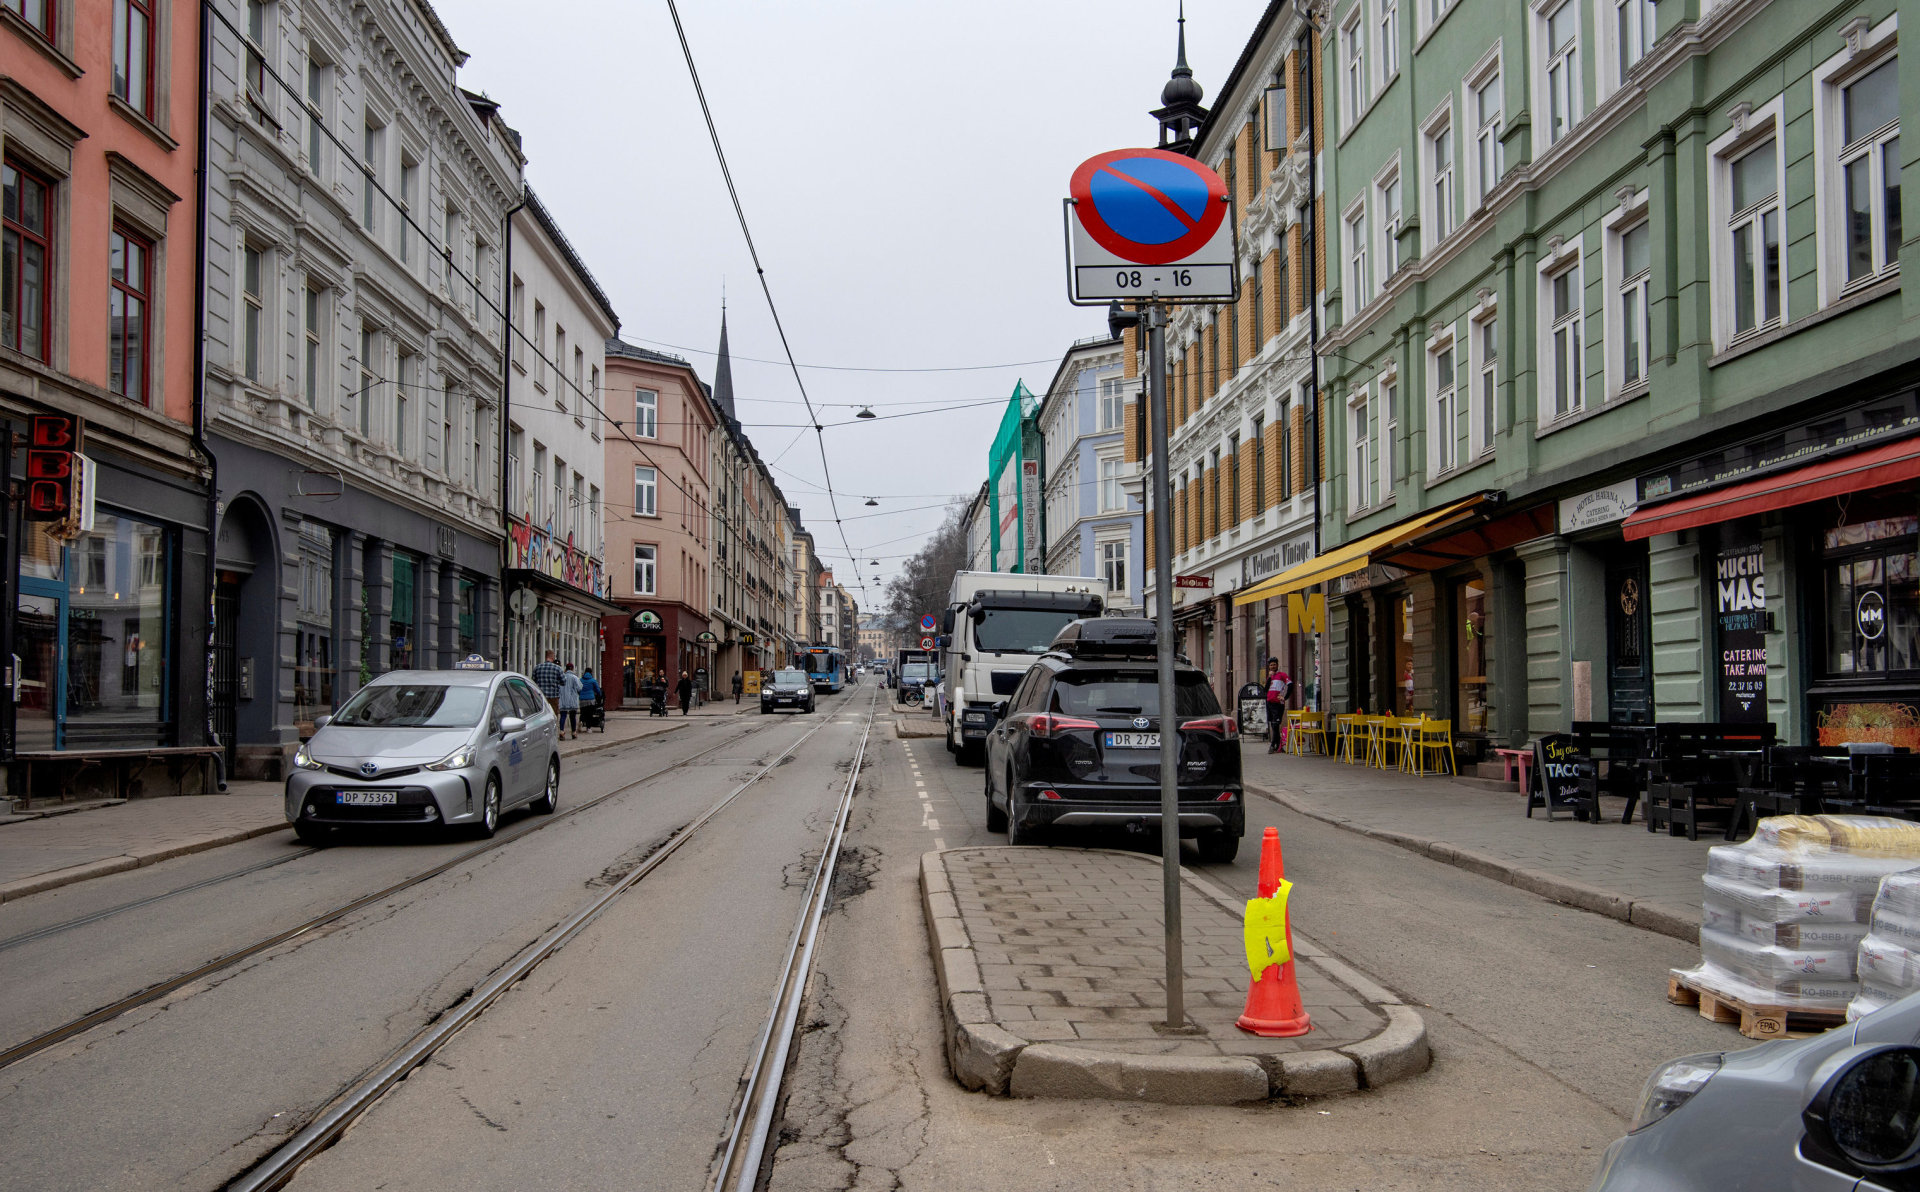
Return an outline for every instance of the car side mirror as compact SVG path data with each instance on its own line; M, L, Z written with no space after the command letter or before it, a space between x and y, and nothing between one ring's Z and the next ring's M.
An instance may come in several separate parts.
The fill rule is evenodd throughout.
M1809 1083L1816 1089L1802 1114L1803 1125L1815 1146L1870 1175L1920 1169L1920 1046L1870 1045L1851 1047L1832 1056L1818 1068Z
M954 609L950 607L942 611L940 622L940 630L942 635L952 634L954 622Z
M510 735L522 732L527 728L527 722L522 718L514 716L508 716L500 719L498 731L504 735Z
M331 723L334 718L330 715L323 715L317 716L314 722L314 729L316 732Z
M1000 700L995 702L992 706L992 711L997 721L998 720L1004 719L1008 710L1008 701L1004 700Z

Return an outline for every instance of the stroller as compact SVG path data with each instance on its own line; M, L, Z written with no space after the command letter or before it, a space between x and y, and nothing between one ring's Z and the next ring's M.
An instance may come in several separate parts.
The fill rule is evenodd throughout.
M596 730L604 733L606 729L605 718L605 702L604 697L589 701L583 701L579 710L579 725L582 730Z
M648 711L650 716L663 717L668 716L665 683L655 683L647 689L649 701Z

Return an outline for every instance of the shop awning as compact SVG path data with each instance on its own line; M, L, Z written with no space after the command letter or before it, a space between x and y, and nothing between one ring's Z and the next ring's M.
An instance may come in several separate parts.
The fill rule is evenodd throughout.
M1419 571L1433 571L1505 550L1555 531L1557 524L1557 504L1549 502L1511 513L1483 510L1487 518L1454 528L1452 524L1427 531L1403 544L1383 549L1375 553L1374 562Z
M1728 487L1643 508L1629 516L1623 524L1623 536L1629 541L1711 524L1920 478L1920 439L1909 438Z
M1443 527L1473 514L1476 509L1496 499L1494 494L1480 493L1434 510L1427 511L1380 531L1343 545L1284 571L1236 595L1233 601L1236 607L1291 593L1365 569L1378 553L1389 547L1404 543L1432 529Z

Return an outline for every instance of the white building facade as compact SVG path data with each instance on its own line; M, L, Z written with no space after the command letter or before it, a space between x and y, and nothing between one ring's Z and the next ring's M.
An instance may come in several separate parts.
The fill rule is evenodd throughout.
M1142 609L1140 561L1144 552L1141 501L1127 490L1136 466L1127 460L1123 438L1130 412L1136 412L1141 379L1127 376L1124 345L1119 337L1101 337L1076 343L1064 356L1036 416L1044 443L1046 568L1049 574L1105 577L1113 608Z
M506 479L507 536L503 580L507 594L506 657L508 667L528 674L548 649L580 669L597 666L602 655L602 618L621 612L605 565L606 431L604 385L606 343L620 327L612 305L531 187L510 220L508 313L514 329L509 350Z
M241 678L234 716L241 776L279 777L312 724L374 675L393 669L446 667L471 653L500 660L502 516L500 470L505 323L500 315L505 213L520 199L523 154L495 104L456 85L464 55L425 0L346 8L311 0L215 0L210 86L205 405L210 449L219 463L218 598L237 610Z

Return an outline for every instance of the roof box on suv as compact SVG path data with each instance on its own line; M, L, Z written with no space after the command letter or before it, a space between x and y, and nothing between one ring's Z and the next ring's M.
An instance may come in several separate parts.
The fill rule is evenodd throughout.
M1155 657L1157 642L1156 626L1152 620L1136 617L1103 617L1079 619L1069 623L1059 631L1049 648L1077 657L1105 657L1150 658Z

